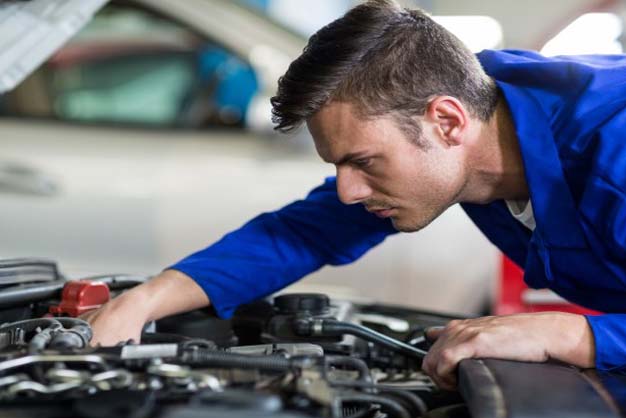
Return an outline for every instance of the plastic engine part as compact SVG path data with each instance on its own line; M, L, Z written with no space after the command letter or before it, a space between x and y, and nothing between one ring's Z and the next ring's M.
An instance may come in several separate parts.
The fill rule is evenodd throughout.
M78 280L74 281L70 281L64 286L62 294L62 299L59 305L49 307L49 312L54 315L64 315L72 317L77 317L88 311L99 308L100 306L109 301L110 297L109 287L106 283L86 280Z

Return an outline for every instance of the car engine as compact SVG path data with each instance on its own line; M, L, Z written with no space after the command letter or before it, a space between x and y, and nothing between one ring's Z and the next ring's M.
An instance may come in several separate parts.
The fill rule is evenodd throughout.
M240 307L231 320L218 319L208 308L166 318L146 325L140 343L129 341L110 347L90 347L91 329L79 316L105 302L111 297L148 279L123 275L102 276L73 281L66 280L59 272L55 263L44 260L29 259L0 261L0 399L4 417L40 416L45 417L200 417L227 416L240 417L376 417L457 416L464 407L459 394L439 391L419 367L428 345L424 338L424 328L446 324L450 317L396 307L336 300L322 294L286 294Z
M125 417L136 418L264 417L391 418L490 418L575 417L612 418L625 415L624 377L614 373L601 373L553 363L529 363L490 359L463 360L458 367L459 392L440 391L419 367L430 345L423 335L427 327L446 325L451 316L388 305L332 299L326 295L309 293L285 294L241 306L230 320L220 319L209 309L195 310L146 324L140 342L124 341L113 347L91 346L92 329L79 316L102 305L116 295L143 282L149 278L115 274L68 281L53 262L38 259L0 260L0 409L2 417L81 418Z

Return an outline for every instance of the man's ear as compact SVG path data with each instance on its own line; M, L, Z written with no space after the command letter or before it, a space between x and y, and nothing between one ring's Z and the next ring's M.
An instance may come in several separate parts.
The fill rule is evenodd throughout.
M429 101L425 114L425 119L434 124L435 130L445 145L449 146L461 145L469 120L469 114L465 106L456 98L449 96L437 96Z

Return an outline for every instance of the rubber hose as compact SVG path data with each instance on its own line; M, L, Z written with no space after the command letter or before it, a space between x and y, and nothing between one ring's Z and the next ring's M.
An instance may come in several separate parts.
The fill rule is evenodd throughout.
M345 395L337 398L339 408L344 402L360 402L374 404L378 404L382 406L384 410L389 416L397 418L411 418L410 412L402 405L396 401L391 399L379 396L366 394L355 394L351 395ZM335 416L337 416L337 412L335 412Z
M427 352L417 348L361 325L344 322L328 319L322 320L322 334L325 336L333 336L347 334L356 336L394 351L414 358L422 359L426 356Z
M413 393L409 391L398 389L386 389L379 392L382 394L387 394L395 396L398 398L403 398L406 402L410 404L418 415L416 416L420 416L426 413L428 408L426 404L420 397Z
M180 359L182 363L187 365L208 367L223 368L257 369L267 371L287 371L293 368L293 364L290 360L283 357L275 356L261 356L247 355L201 349L185 352Z

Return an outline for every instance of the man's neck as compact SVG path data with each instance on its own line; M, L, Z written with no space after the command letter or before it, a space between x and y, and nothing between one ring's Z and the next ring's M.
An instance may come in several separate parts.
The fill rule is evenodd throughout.
M529 199L529 195L520 148L513 121L505 99L501 97L498 102L495 113L489 121L481 124L470 161L467 201L474 203L487 203L498 199L515 200Z

